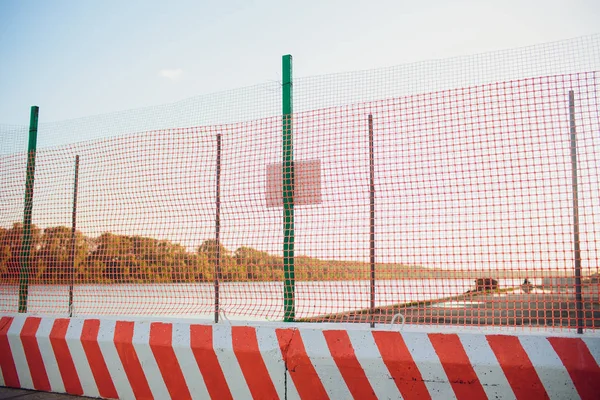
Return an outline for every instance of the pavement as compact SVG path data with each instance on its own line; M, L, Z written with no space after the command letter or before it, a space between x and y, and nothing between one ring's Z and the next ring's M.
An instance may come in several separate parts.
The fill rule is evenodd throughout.
M0 400L60 400L67 400L88 399L92 399L88 397L74 396L65 394L61 394L44 392L33 391L29 390L8 388L4 387L0 387Z
M548 292L534 288L531 292L516 291L500 293L487 292L481 293L469 293L449 298L422 302L418 304L401 304L376 308L374 312L363 310L304 319L308 322L355 322L364 323L373 321L379 324L389 324L395 314L403 315L407 324L498 326L512 327L517 326L532 326L554 328L574 328L579 327L576 298L573 293ZM600 329L600 304L599 299L600 287L596 286L582 292L581 328Z

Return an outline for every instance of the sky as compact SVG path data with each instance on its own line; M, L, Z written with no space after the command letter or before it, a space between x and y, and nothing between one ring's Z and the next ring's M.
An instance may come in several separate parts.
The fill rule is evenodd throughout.
M0 124L28 125L30 105L40 105L40 122L52 122L179 101L194 96L281 80L281 55L294 55L294 74L301 77L376 68L519 47L597 33L600 19L600 2L594 0L466 1L427 0L423 1L237 1L217 2L184 0L174 1L66 1L0 0Z

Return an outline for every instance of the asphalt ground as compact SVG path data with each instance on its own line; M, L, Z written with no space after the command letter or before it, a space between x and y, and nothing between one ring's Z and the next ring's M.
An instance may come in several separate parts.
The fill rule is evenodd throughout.
M4 387L0 387L0 400L59 400L67 400L88 399L92 399L88 397L74 396L64 394L60 394L19 389L16 389Z

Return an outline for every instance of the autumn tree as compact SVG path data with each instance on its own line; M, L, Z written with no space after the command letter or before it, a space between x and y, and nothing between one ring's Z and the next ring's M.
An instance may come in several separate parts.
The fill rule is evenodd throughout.
M76 232L75 239L75 256L73 261L73 245L72 230L64 226L46 228L41 238L39 248L36 253L38 267L35 281L42 283L69 283L79 279L79 275L83 272L88 251L89 246L85 236L80 232Z
M14 223L10 229L3 229L0 232L0 278L3 283L17 283L19 279L22 262L22 244L24 231L22 223ZM38 265L36 261L36 251L40 248L41 233L40 229L35 225L31 225L31 230L30 257L28 265L28 274L34 277L37 273Z
M172 273L172 281L175 283L182 283L186 282L188 283L212 281L214 274L213 269L209 263L208 258L204 253L194 253L186 252L178 254L177 258L177 262L174 267Z
M113 282L119 282L126 283L132 281L130 271L138 271L140 267L136 259L133 249L133 241L131 237L124 235L119 235L111 233L104 233L97 239L96 248L88 257L88 263L97 266L101 263L103 271L103 278L107 279Z
M249 280L264 280L268 281L275 280L280 280L283 276L283 261L282 257L275 256L263 251L257 250L251 247L242 246L237 249L234 254L235 261L238 266L245 270L245 278Z
M283 258L246 246L239 247L233 253L222 244L213 239L205 240L194 252L177 243L148 237L123 235L107 232L94 239L76 231L74 269L72 252L73 246L71 229L64 226L49 227L42 231L32 224L31 258L29 264L29 275L32 283L44 284L79 283L107 284L114 283L189 283L213 281L218 263L221 273L220 279L227 281L270 281L283 279ZM0 228L0 280L4 283L18 283L20 274L23 228L22 223L15 223L10 229ZM296 274L298 279L328 279L334 271L342 272L342 266L347 276L353 271L363 270L362 266L337 265L335 261L326 261L299 255L296 259Z
M215 272L218 260L221 273L221 279L230 281L239 280L244 275L242 270L238 266L235 261L230 250L229 250L221 243L217 243L216 239L207 239L198 247L198 254L207 258L209 264Z
M207 256L199 254L189 253L182 245L173 243L166 240L157 240L152 238L142 237L133 237L133 252L142 266L145 270L142 279L157 282L196 282L206 280L210 272Z

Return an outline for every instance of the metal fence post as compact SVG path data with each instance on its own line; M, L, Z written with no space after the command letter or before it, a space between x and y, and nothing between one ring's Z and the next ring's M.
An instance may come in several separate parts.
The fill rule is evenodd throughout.
M578 187L577 160L576 128L575 119L575 109L574 90L569 90L569 114L570 136L570 147L572 175L573 215L574 254L575 282L576 304L577 332L583 334L583 310L581 280L581 256L580 243L579 220Z
M368 117L369 139L369 147L370 181L369 189L370 199L370 278L370 302L371 322L370 324L371 328L375 328L375 246L375 185L374 181L375 177L374 164L374 144L373 121L373 117L370 113Z
M221 262L221 247L220 243L221 205L221 132L216 135L217 144L216 167L216 180L215 223L215 235L216 249L214 277L215 303L214 304L215 309L214 312L214 319L215 323L219 323L220 301L220 291L221 269L220 260Z
M31 248L31 229L35 172L35 161L36 155L39 107L37 106L31 106L30 119L28 145L27 160L25 198L24 207L23 232L21 258L18 313L27 313L29 261Z
M293 322L295 318L295 284L294 261L294 172L292 115L293 109L292 55L284 55L282 58L282 123L283 145L282 181L284 236L283 252L284 274L284 322Z

